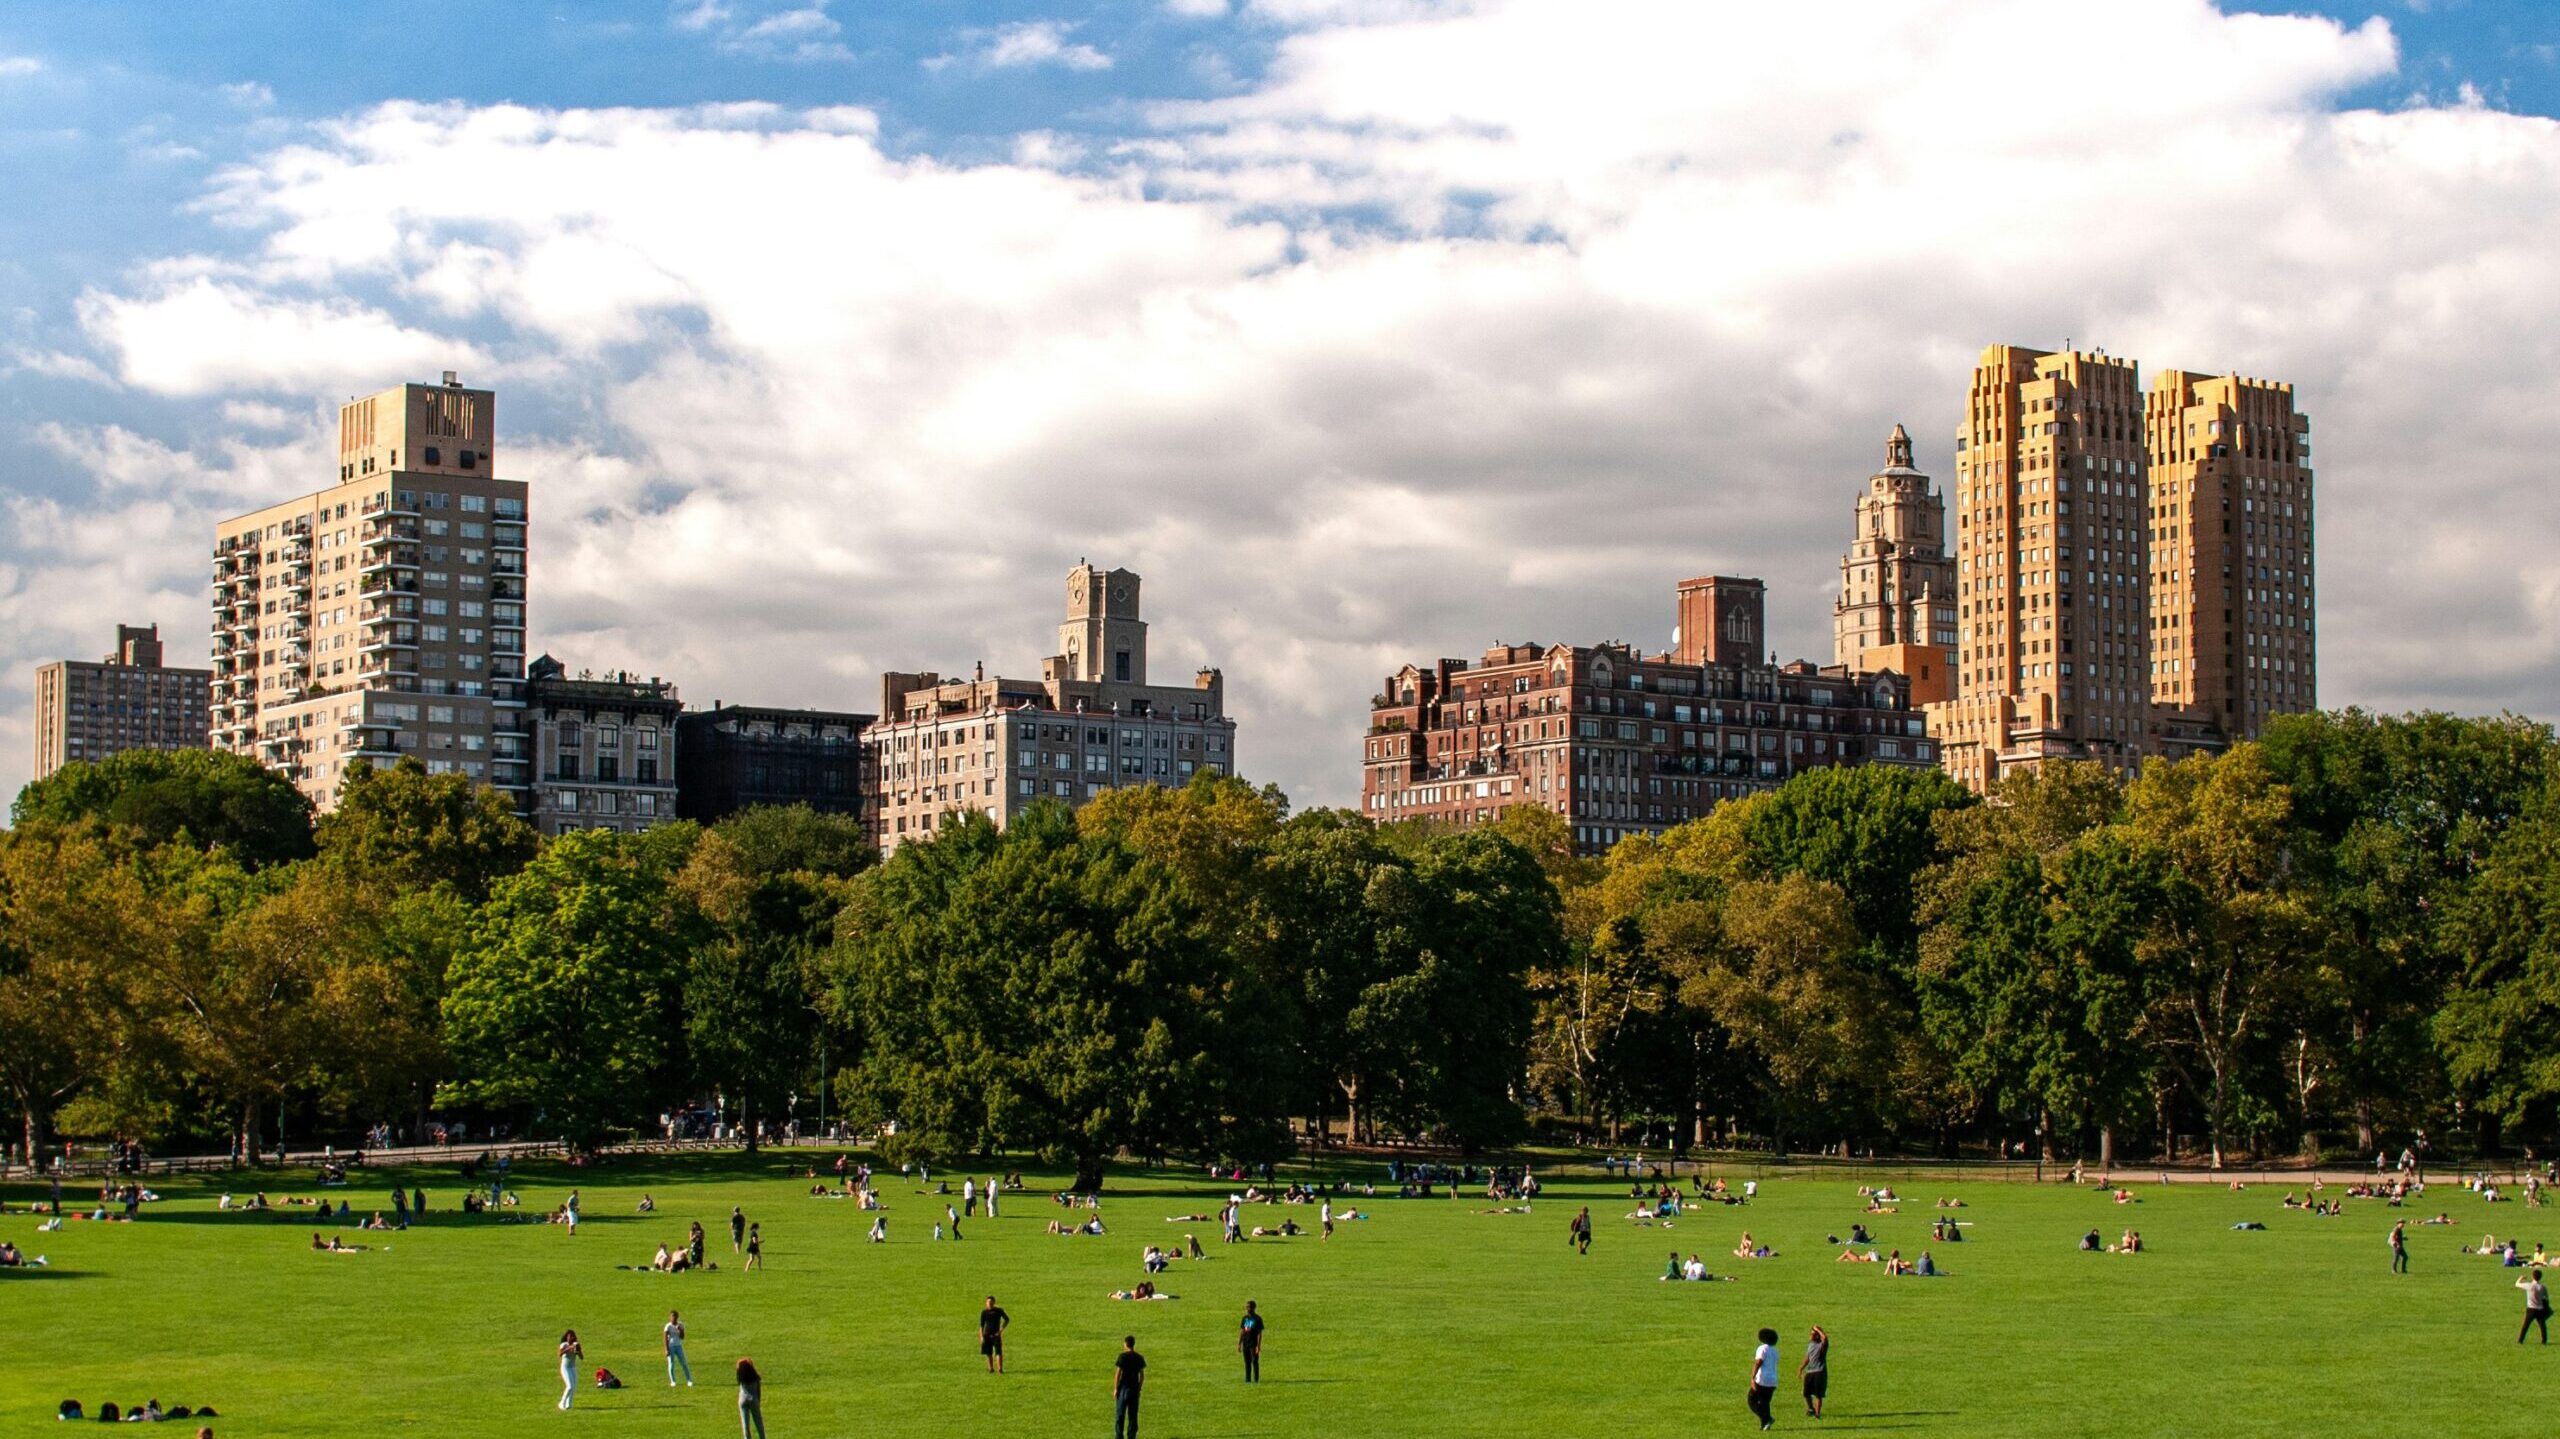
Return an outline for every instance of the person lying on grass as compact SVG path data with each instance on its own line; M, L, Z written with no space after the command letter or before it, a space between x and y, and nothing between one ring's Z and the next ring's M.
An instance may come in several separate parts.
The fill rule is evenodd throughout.
M1872 1249L1864 1251L1844 1248L1836 1258L1836 1263L1881 1263L1880 1257Z
M1746 1230L1733 1251L1735 1257L1749 1259L1764 1259L1776 1256L1776 1251L1767 1245L1757 1243Z
M1171 1300L1179 1297L1159 1292L1152 1281L1143 1281L1134 1288L1112 1291L1108 1297L1116 1301L1146 1301Z
M315 1231L312 1236L311 1248L316 1251L335 1253L357 1253L366 1252L370 1246L346 1244L333 1235L325 1239Z

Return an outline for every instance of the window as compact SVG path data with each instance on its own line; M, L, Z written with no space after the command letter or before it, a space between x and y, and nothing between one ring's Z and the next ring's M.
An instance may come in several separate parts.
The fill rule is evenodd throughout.
M467 469L475 468L477 456L474 451L465 449L458 453L458 463L460 468Z
M573 752L565 752L558 755L557 768L557 777L563 780L575 781L581 778L579 755Z
M461 497L460 508L466 512L479 513L488 511L489 501L485 496L465 495Z

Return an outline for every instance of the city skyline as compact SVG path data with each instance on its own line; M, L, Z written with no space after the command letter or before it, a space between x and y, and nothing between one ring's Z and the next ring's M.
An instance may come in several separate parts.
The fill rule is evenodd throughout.
M25 780L35 665L91 652L115 622L159 622L173 664L204 663L203 537L219 519L320 485L337 400L452 369L508 397L508 469L537 503L535 651L680 679L688 700L865 709L883 671L1027 664L1023 625L1079 553L1128 565L1179 624L1151 658L1165 674L1222 666L1249 776L1315 805L1356 802L1345 753L1378 677L1419 654L1477 655L1490 639L1668 645L1658 586L1676 574L1761 575L1781 658L1826 658L1844 529L1882 434L1907 425L1917 470L1952 485L1967 369L1984 343L2084 348L2284 378L2320 425L2321 703L2560 711L2560 594L2537 562L2560 520L2538 501L2556 288L2538 255L2560 212L2560 133L2535 59L2500 67L2491 5L2459 21L2382 4L2287 20L2183 4L2074 7L2068 18L2005 4L1855 10L1857 44L1832 54L1798 17L1685 14L1682 6L1144 5L879 16L743 3L632 8L592 27L463 7L507 59L489 76L277 63L172 33L111 74L119 27L88 37L45 4L0 21L0 131L37 159L105 145L117 162L30 168L38 199L0 235L0 296L11 304L0 399L0 789ZM2070 114L1962 102L2044 47L2115 52L2175 84L2095 93ZM1535 88L1486 81L1556 51L1563 32L1613 63L1554 62ZM353 54L376 21L303 18ZM1417 46L1449 59L1423 87L1393 79Z

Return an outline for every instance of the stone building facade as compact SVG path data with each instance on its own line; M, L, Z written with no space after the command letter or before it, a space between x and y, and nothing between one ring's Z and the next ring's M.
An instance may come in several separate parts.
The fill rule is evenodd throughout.
M884 674L880 718L866 731L870 833L884 849L932 834L956 812L979 811L1001 825L1033 802L1052 801L1075 807L1114 788L1143 784L1181 785L1197 772L1233 772L1235 723L1225 712L1221 671L1202 667L1186 686L1150 683L1139 575L1080 563L1067 577L1066 608L1056 647L1037 680L988 677L981 666L971 678L946 680L933 672Z
M1891 669L1910 680L1913 702L1925 705L1950 699L1955 691L1957 605L1954 560L1947 547L1945 503L1929 477L1914 467L1912 440L1898 423L1887 441L1884 467L1871 476L1856 500L1852 541L1841 562L1841 591L1835 602L1835 662L1853 672Z
M534 765L530 821L545 837L585 829L644 830L678 817L678 721L682 703L673 683L624 673L570 676L560 662L545 654L528 666L526 719Z

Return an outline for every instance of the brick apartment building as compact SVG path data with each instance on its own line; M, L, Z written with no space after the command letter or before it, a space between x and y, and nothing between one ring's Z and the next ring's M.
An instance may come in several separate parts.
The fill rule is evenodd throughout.
M42 779L72 761L94 762L128 749L199 749L208 747L209 670L166 666L156 624L144 627L118 625L116 650L99 661L54 661L36 671L34 779Z
M1398 670L1375 698L1364 744L1362 810L1379 823L1419 818L1460 827L1490 821L1515 804L1537 804L1565 817L1582 852L1596 854L1629 835L1658 833L1733 798L1774 787L1794 774L1830 765L1872 763L1927 767L1939 758L1902 674L1765 660L1765 589L1758 580L1709 576L1678 586L1679 626L1671 652L1647 655L1624 643L1495 645L1474 662L1454 658Z

